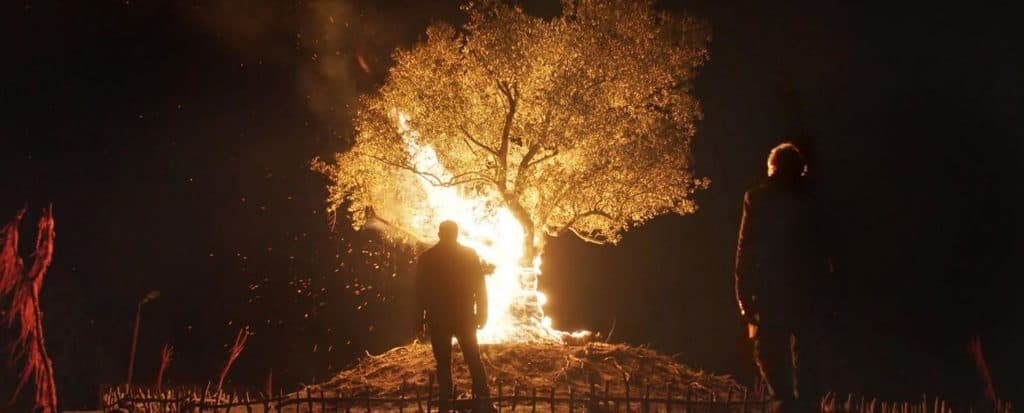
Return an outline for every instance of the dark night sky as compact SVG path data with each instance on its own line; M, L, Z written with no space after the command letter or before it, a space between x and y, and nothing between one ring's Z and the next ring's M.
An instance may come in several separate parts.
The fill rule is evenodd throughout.
M375 1L324 2L160 1L37 2L25 0L1 5L4 64L0 65L0 138L3 142L0 217L5 220L26 202L33 214L46 202L54 202L58 233L56 258L43 292L47 331L65 407L92 404L98 384L123 380L136 301L150 289L164 294L145 308L137 378L152 381L161 345L171 342L179 353L168 374L172 381L203 383L216 374L228 343L242 324L256 332L234 370L238 385L261 385L270 369L281 386L321 379L349 363L365 349L375 352L408 342L413 335L402 302L408 252L360 258L358 249L381 250L372 234L354 234L342 224L332 231L324 214L325 180L307 169L311 158L345 149L352 98L382 82L393 47L414 45L430 20L460 21L457 2ZM834 328L844 350L834 358L849 367L836 375L834 388L901 397L937 391L950 348L972 331L982 335L1000 395L1011 399L1024 392L1013 350L1021 347L1018 262L1022 224L1022 125L1015 119L1022 104L1020 31L1008 4L892 5L693 0L657 3L660 8L689 11L710 21L714 33L711 62L700 72L696 92L706 112L694 144L697 173L711 178L712 188L697 195L701 211L687 217L662 217L627 235L620 247L593 247L572 239L553 239L546 253L543 283L557 328L606 330L615 322L614 340L651 345L692 365L749 380L752 374L731 292L731 270L742 192L763 174L764 154L784 135L796 136L810 151L822 201L829 207L841 288L830 292L845 310ZM313 11L334 13L346 26L335 45L310 42L321 21ZM353 273L374 287L370 299L352 294ZM537 14L557 13L557 1L526 2ZM323 51L335 51L337 72L325 77ZM371 72L360 71L355 55L363 55ZM382 303L376 293L400 303Z

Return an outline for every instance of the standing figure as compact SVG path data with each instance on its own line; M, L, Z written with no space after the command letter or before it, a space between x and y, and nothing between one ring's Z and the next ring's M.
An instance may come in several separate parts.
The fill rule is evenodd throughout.
M780 411L793 411L798 405L808 409L815 407L820 396L813 370L815 366L814 354L824 318L820 297L825 293L820 287L830 265L822 247L822 237L818 237L819 215L806 183L807 163L798 148L790 143L782 143L771 150L767 161L768 179L745 193L737 247L735 271L735 288L740 314L748 324L750 338L754 340L754 355L763 380L768 385L771 396L781 403Z
M416 288L421 310L425 310L425 317L436 362L439 388L439 407L441 412L448 412L452 396L452 375L451 370L452 336L457 339L473 381L473 396L479 403L479 407L486 407L489 394L486 376L477 341L476 330L483 327L487 321L488 302L485 281L485 272L480 259L475 251L458 243L459 228L454 221L443 221L439 227L439 242L418 257Z

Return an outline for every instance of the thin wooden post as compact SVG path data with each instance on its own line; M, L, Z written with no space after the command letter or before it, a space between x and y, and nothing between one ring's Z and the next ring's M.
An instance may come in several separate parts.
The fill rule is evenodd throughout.
M422 399L421 401L420 391L419 387L415 387L415 396L417 405L417 409L418 413L424 413L423 408Z
M589 410L593 411L597 410L598 405L595 396L596 384L595 386L593 374L588 376L589 394Z
M627 413L629 412L631 400L630 399L630 385L629 380L628 378L624 378L625 392L625 410L623 410Z
M537 389L533 387L532 391L531 404L531 413L536 413L537 407Z
M556 412L555 405L555 389L553 385L550 389L549 394L549 398L551 413L555 413Z
M666 413L671 413L672 399L673 381L669 380L671 381L667 382L665 388L666 400L665 404L666 408Z
M609 381L606 380L604 383L604 396L603 396L606 409L610 406L609 395ZM615 410L617 411L617 405Z
M643 381L645 389L643 398L642 407L644 413L648 413L650 410L650 383L647 383L645 379Z
M515 381L513 384L513 393L511 403L511 407L510 411L514 413L516 409L519 393L519 382ZM499 408L500 410L500 403Z
M426 413L430 413L431 409L431 403L433 391L434 375L430 375L428 381L427 395L426 406Z
M501 402L503 398L503 396L502 385L501 380L496 380L497 387L498 387L496 405L497 403L497 413L501 413ZM454 395L454 390L453 393Z
M364 399L365 407L367 413L371 413L372 409L371 408L371 404L370 393L368 389L365 393Z
M743 388L743 403L741 408L741 412L743 413L747 413L748 411L749 394L747 388Z
M569 413L574 413L574 389L570 381L569 386Z

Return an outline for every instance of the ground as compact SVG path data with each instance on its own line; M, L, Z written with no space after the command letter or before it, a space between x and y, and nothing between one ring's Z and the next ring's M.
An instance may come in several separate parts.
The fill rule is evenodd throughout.
M624 384L628 379L633 397L638 397L647 390L664 398L670 387L675 398L684 398L688 394L696 400L722 400L742 397L748 390L727 375L716 375L686 366L668 356L646 347L594 342L583 345L568 345L557 343L530 343L482 345L481 352L491 385L492 396L496 396L499 383L504 395L511 394L517 387L520 394L530 394L535 388L540 395L548 396L553 388L557 397L568 397L569 385L578 396L588 394L593 390L603 394L607 383L609 395L622 397L626 390ZM424 393L434 372L434 362L430 346L418 341L377 355L368 354L350 369L341 372L327 382L314 386L313 391L337 391L352 395L370 395L374 397L410 397ZM454 369L453 376L457 391L463 393L472 387L468 372L460 353L456 350L453 361Z

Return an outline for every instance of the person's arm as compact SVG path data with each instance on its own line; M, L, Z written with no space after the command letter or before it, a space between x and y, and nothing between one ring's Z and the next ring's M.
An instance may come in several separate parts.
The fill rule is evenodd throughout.
M756 292L754 288L757 276L758 240L757 216L751 202L751 194L748 192L744 194L743 211L738 235L734 274L735 278L735 293L741 316L752 324L756 324L756 316L758 312L756 308Z
M473 286L476 310L476 319L477 329L482 328L486 325L488 318L488 296L485 277L487 272L479 257L474 252L471 259L475 265L474 269Z

